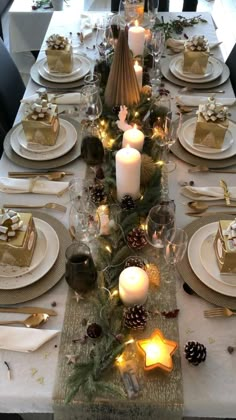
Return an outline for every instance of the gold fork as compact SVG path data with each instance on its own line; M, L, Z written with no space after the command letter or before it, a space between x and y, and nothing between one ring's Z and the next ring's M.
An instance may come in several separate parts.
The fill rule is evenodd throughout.
M236 312L233 311L227 308L223 307L219 307L217 308L206 310L204 312L204 317L209 318L214 317L218 317L222 316L225 317L229 317L235 315L236 315Z
M64 206L60 204L56 203L50 203L52 202L41 205L29 205L11 204L4 204L3 207L6 208L10 208L25 209L29 208L30 209L35 209L44 208L56 210L63 212L66 212L67 208Z
M55 172L42 173L44 172L8 172L8 176L10 177L17 178L28 178L41 176L39 177L45 177L49 180L57 180L61 179L67 175L73 175L73 173L71 172L57 171L53 171Z

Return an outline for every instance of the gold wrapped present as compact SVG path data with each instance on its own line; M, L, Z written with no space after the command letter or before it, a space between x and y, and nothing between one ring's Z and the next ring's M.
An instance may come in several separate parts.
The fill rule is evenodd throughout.
M185 43L184 50L183 71L184 73L203 74L203 76L206 72L209 56L209 48L208 41L202 36L194 36Z
M57 105L48 102L47 94L43 93L36 101L35 103L31 104L31 109L29 113L22 120L22 124L25 136L28 142L39 143L39 144L51 146L55 144L58 136L59 128L58 110Z
M197 120L195 133L194 138L194 144L210 148L221 149L224 142L225 135L228 129L229 122L227 117L227 113L228 109L220 104L215 103L215 99L209 98L207 105L199 105L198 115Z
M218 229L215 238L214 242L214 246L216 257L220 272L228 274L232 273L236 273L236 220L230 222L229 220L220 220Z
M56 34L50 36L47 41L47 47L46 52L48 67L50 72L55 73L71 73L73 66L73 54L72 47L68 39L62 36Z
M0 264L16 266L30 266L35 247L37 237L37 233L32 215L29 213L17 213L12 210L8 210L0 209Z

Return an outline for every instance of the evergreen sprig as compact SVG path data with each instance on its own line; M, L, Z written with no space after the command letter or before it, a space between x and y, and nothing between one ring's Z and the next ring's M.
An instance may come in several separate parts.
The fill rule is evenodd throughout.
M154 26L154 30L156 28L161 28L164 30L165 34L165 38L167 39L171 37L173 33L180 34L182 34L185 28L187 27L191 27L199 23L205 23L208 21L205 19L201 17L203 16L199 15L191 18L187 18L183 16L179 15L177 18L168 22L156 22Z

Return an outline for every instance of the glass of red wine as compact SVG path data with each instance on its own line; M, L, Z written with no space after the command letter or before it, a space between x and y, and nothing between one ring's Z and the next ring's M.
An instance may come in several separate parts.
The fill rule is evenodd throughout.
M90 249L87 245L81 242L73 242L66 250L66 266L65 277L67 282L70 287L78 293L85 293L95 288L97 284L97 271L91 254Z

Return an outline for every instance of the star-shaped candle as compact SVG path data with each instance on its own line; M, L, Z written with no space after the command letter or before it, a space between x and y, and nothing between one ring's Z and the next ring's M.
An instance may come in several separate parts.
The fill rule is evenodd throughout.
M176 342L169 340L165 338L160 330L156 329L152 334L150 338L137 341L137 346L145 356L145 363L144 370L151 370L158 367L168 372L171 372L173 368L173 363L172 356L176 350L178 346Z

